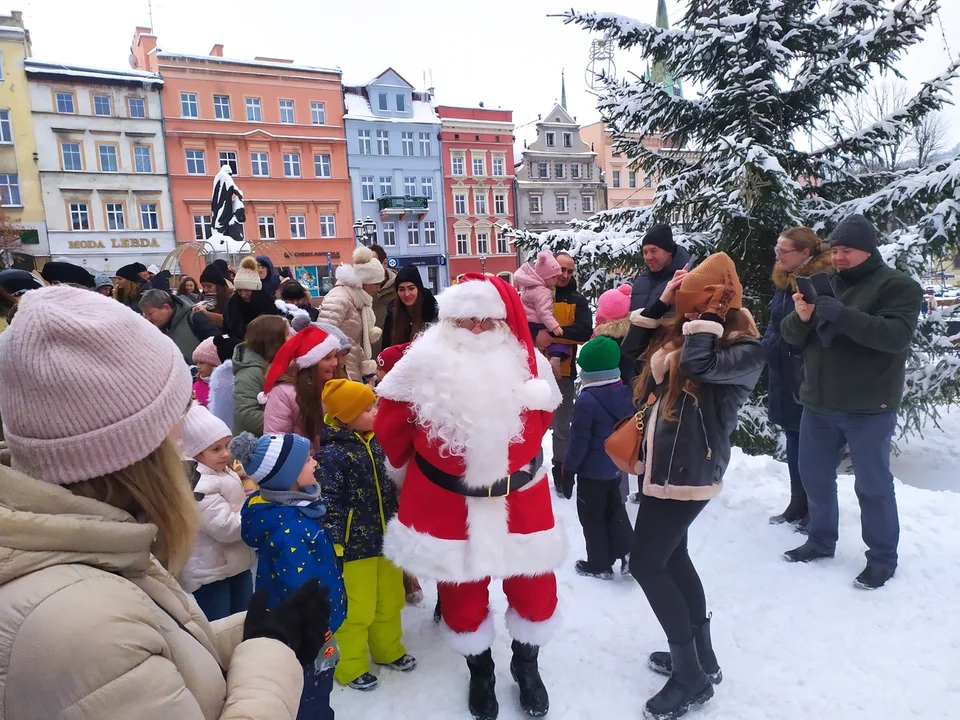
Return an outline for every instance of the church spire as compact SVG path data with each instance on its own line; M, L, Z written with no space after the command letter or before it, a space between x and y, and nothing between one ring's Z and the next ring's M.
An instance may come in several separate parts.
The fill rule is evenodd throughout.
M564 110L567 110L567 104L565 84L565 73L563 68L561 74L561 105Z
M662 85L667 92L678 97L682 97L682 90L680 84L672 75L662 63L656 62L648 72L648 80L655 83ZM669 19L666 4L666 0L658 0L656 19L656 27L667 30L670 29Z

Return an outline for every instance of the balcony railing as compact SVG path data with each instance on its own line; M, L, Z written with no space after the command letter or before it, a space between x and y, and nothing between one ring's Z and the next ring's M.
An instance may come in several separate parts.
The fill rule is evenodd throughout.
M401 214L411 212L426 212L429 208L428 204L429 200L427 196L423 196L403 195L405 196L385 196L378 199L378 205L381 213L394 214Z

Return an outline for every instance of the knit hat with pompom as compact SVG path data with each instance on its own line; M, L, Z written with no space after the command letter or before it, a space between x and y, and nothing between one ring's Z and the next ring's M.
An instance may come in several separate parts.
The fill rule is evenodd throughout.
M370 249L365 247L357 247L353 254L353 268L359 279L361 285L366 284L379 284L383 282L385 278L385 271L383 266Z
M560 276L562 272L561 266L551 251L547 250L543 250L538 253L534 267L535 272L541 279L546 280Z
M232 440L229 446L232 454L242 465L247 476L261 487L268 490L281 491L289 490L296 482L310 455L310 442L298 434L265 435L258 438L248 432L242 432Z
M625 318L630 314L630 303L632 288L630 284L624 284L617 288L605 291L598 300L596 319L597 326Z
M251 256L247 256L241 261L240 266L235 276L233 283L236 290L249 290L256 291L261 290L262 285L258 270L257 262L255 258Z

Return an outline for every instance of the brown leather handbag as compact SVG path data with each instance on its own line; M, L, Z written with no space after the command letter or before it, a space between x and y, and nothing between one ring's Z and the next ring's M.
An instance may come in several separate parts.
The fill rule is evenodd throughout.
M638 467L641 447L643 442L645 413L656 400L656 396L652 392L644 404L636 414L617 422L612 433L605 441L605 451L620 471L632 474L641 474L643 469Z

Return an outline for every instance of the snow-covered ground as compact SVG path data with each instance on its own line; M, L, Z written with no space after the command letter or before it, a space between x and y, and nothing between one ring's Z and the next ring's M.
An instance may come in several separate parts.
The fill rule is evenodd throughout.
M855 589L851 582L865 564L852 477L840 478L841 536L835 560L804 566L786 564L779 555L804 540L790 528L766 523L786 503L788 480L785 466L768 458L752 458L735 451L722 491L691 529L690 551L704 581L713 621L714 645L725 675L713 701L688 716L693 720L896 720L960 718L960 492L935 492L897 483L902 528L899 571L887 587L873 593ZM576 576L572 563L584 554L574 501L555 500L557 517L566 526L570 549L568 560L558 573L564 628L542 654L541 670L551 694L551 718L557 720L641 718L643 704L664 682L646 668L646 655L667 645L637 583L627 576L612 583ZM432 616L436 588L424 582L424 606L405 609L405 644L420 662L418 669L408 676L379 668L380 688L369 695L337 687L332 701L339 718L450 720L470 718L466 705L467 672L463 659L446 646ZM897 473L923 474L925 485L960 489L956 429L960 414L944 420L948 433L934 432L905 446L896 463ZM506 605L495 585L490 595L498 619L498 637L494 646L502 720L523 719L509 672L510 642L501 619Z

